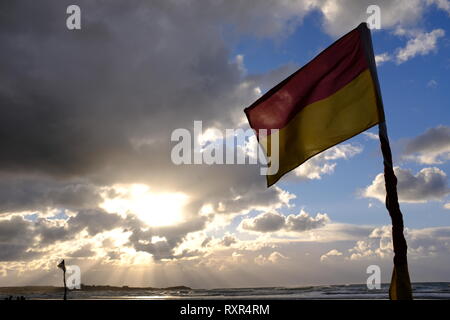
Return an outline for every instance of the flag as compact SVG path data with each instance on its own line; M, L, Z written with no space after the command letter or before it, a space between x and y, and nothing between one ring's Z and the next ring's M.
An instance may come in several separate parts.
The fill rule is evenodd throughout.
M56 266L59 268L63 270L63 272L66 272L65 261L63 260Z
M270 146L270 129L279 129L279 171L272 175L267 175L267 183L269 187L275 183L285 174L319 153L366 130L384 120L383 114L378 96L376 76L370 62L366 39L370 34L365 23L361 25L338 40L307 64L272 89L245 110L250 125L256 132L259 141L263 146L266 141ZM259 136L259 129L268 129L267 136Z
M273 153L271 135L276 134L278 159L277 170L266 172L268 188L278 181L283 175L296 168L313 156L362 132L378 124L380 143L383 156L386 196L386 205L392 221L392 234L394 253L394 267L389 294L391 300L413 299L407 263L407 246L403 231L403 218L399 206L396 186L397 182L393 169L392 157L388 137L383 106L370 33L366 23L362 24L339 39L303 67L278 84L245 110L250 126L255 130L258 140L269 159Z

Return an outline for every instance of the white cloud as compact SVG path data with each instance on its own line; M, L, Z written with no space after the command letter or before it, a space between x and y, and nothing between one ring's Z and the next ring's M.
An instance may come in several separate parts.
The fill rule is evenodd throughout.
M445 203L443 207L445 208L443 209L447 209L450 210L450 202L446 203Z
M432 227L434 228L414 229L405 229L404 233L408 246L408 255L413 259L418 259L433 256L442 256L450 253L450 227ZM348 258L351 260L357 260L375 258L383 258L392 257L393 253L391 226L384 226L375 228L367 239L358 241L354 247L348 250L349 254Z
M383 226L376 228L372 231L367 239L357 241L355 246L347 251L351 254L348 258L352 260L364 259L374 257L379 257L383 258L388 256L392 254L391 231L391 226Z
M239 70L240 70L241 74L245 75L247 72L246 67L245 69L244 59L244 55L240 54L239 54L235 56L235 61L237 65Z
M315 2L324 16L324 28L330 34L338 36L353 28L363 21L366 21L369 16L366 11L369 5L378 5L381 10L381 28L385 30L400 25L409 26L418 22L422 16L425 6L424 0L400 0L394 1L360 0L351 1L347 0L327 0Z
M370 5L377 5L380 7L381 19L381 30L387 30L395 28L410 29L419 24L422 20L427 7L434 5L439 9L450 13L450 5L448 0L398 0L394 1L372 0L320 0L312 1L312 7L322 12L324 18L323 23L324 30L331 35L336 36L342 35L358 25L361 21L366 21L369 16L366 11Z
M342 144L331 148L315 156L304 163L293 171L296 178L303 179L308 179L312 180L317 179L321 179L323 175L333 173L337 164L332 160L344 159L348 159L355 156L363 151L363 147L358 145L353 145L348 143L346 144Z
M270 254L271 255L265 256L261 254L254 259L256 264L260 265L264 265L269 263L274 264L276 264L288 259L290 259L277 251L275 251Z
M427 0L427 4L429 5L433 4L437 6L440 9L446 11L450 16L450 1L448 0Z
M319 155L310 159L297 168L293 171L296 177L298 177L301 179L308 179L312 180L317 179L321 179L323 175L327 174L331 174L335 171L336 163L331 163L325 162Z
M398 180L398 194L400 202L419 203L435 200L442 200L450 191L447 185L447 177L444 171L436 167L424 168L414 175L411 170L395 167L394 170ZM385 200L386 193L385 189L384 174L380 173L375 178L369 186L362 191L362 196L369 198L375 198L382 202L386 201Z
M441 164L446 161L450 160L450 127L441 125L430 129L429 129L422 134L412 139L408 140L403 155L404 158L416 161L423 164Z
M328 215L326 214L317 213L315 218L311 216L307 213L305 211L301 210L300 214L297 215L291 214L287 216L286 221L285 230L289 231L300 232L316 229L322 227L330 221Z
M379 135L375 133L371 132L363 132L363 136L364 134L368 139L375 140L379 140Z
M379 66L380 66L386 62L389 61L393 60L392 59L391 55L385 52L386 53L379 54L375 56L376 65Z
M426 55L431 52L435 52L437 49L437 40L445 35L445 31L442 29L436 29L428 33L424 32L418 33L414 38L409 40L404 48L399 48L396 53L396 62L399 64L403 63L414 57L418 55Z
M335 256L342 256L343 254L343 253L335 249L332 249L320 257L320 261L323 262L327 260L331 257Z
M429 88L433 88L437 86L438 84L438 82L436 80L432 79L431 80L427 82L427 87Z

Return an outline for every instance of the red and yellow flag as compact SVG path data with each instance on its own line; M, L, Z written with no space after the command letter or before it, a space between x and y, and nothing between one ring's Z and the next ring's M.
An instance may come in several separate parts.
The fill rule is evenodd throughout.
M283 175L297 167L315 155L366 130L379 123L380 144L383 156L386 196L386 206L391 217L393 229L394 267L389 294L391 300L412 300L412 292L407 263L407 245L403 233L404 227L397 194L397 181L393 168L392 157L388 139L383 107L370 34L366 24L362 23L355 29L343 36L306 65L276 86L245 110L248 119L269 159L274 152L272 135L277 134L279 149L275 151L279 155L276 169L267 171L267 183L269 187L277 182Z
M384 120L373 58L370 40L370 32L364 22L361 25L338 40L303 67L273 88L249 107L244 110L251 126L258 135L259 129L267 129L267 136L258 136L259 142L263 145L267 142L270 147L270 141L261 141L269 138L272 129L279 129L279 169L277 173L267 176L268 187L273 185L286 173L297 167L313 156L360 133Z

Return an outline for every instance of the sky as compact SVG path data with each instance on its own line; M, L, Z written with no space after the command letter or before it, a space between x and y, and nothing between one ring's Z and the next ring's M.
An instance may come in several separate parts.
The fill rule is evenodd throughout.
M205 147L210 143L222 143L216 134L227 129L249 128L243 110L261 95L317 55L330 44L368 18L367 7L374 4L380 6L381 29L371 31L397 178L400 204L405 223L411 281L450 281L450 116L450 2L445 0L352 1L310 0L246 0L64 1L18 1L0 3L0 250L0 285L60 285L59 260L80 267L82 283L158 287L182 285L198 288L366 283L368 265L380 265L382 281L389 282L392 269L391 223L383 202L385 196L382 157L375 127L312 158L268 189L257 165L175 165L171 159L173 130L183 128L193 132L194 121L202 121L203 133L193 137ZM66 7L75 3L81 8L81 30L66 29ZM248 155L247 145L256 140L252 137L245 145L237 145L236 152Z

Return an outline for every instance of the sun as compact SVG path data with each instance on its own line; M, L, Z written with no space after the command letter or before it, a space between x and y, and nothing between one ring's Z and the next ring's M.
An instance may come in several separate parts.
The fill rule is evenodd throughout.
M183 222L183 208L189 197L183 193L170 193L172 192L158 193L152 192L148 186L143 184L133 184L129 185L115 185L110 189L102 194L104 201L100 206L108 212L122 214L120 215L134 214L142 221L148 225L156 227L174 225ZM112 192L113 196L109 196Z

